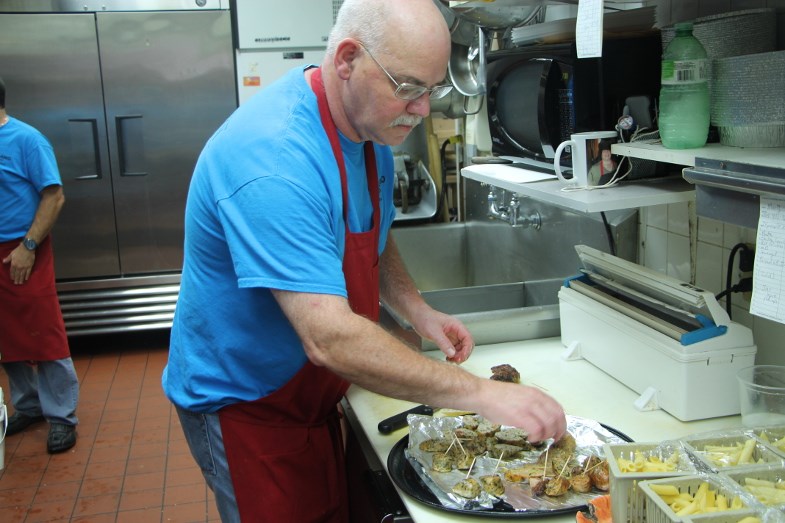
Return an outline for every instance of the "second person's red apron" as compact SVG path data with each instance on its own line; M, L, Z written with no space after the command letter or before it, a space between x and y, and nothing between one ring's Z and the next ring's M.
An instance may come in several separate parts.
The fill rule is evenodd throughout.
M3 264L0 268L0 346L0 359L4 362L33 361L32 362L57 360L70 357L70 350L55 284L54 262L51 236L47 236L38 246L32 271L28 280L20 285L13 284L10 274L10 263ZM20 240L0 243L0 260L4 259L20 244Z
M329 370L306 361L302 369L279 390L259 400L231 405L220 410L219 415L225 448L239 512L243 522L299 523L312 522L346 523L349 519L347 497L344 451L337 406L349 386L348 382ZM373 145L367 141L364 148L368 188L373 205L373 226L369 232L352 233L348 226L348 195L345 165L336 127L329 111L320 69L312 73L312 87L317 96L322 124L328 135L341 177L342 193L346 240L343 267L349 302L353 311L374 321L378 320L379 306L378 252L380 221L377 171Z

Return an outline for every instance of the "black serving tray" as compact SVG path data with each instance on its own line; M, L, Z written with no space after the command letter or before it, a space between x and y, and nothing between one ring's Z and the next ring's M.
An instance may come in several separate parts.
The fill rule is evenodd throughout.
M526 518L552 516L577 513L575 512L588 510L587 504L577 505L556 509L535 509L523 511L515 511L513 507L502 500L496 503L492 509L456 509L442 505L414 468L404 452L408 448L409 434L397 442L388 455L387 464L389 474L398 488L418 501L434 508L450 512L495 518ZM603 424L599 424L607 431L627 442L633 442L632 438L620 431Z

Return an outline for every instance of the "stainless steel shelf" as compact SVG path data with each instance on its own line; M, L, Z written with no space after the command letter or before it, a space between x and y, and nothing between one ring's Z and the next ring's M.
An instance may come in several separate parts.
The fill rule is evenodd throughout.
M700 148L681 150L665 149L659 142L638 142L630 144L613 144L612 153L641 159L652 160L685 166L683 178L696 186L696 212L701 216L746 227L757 228L760 196L785 197L785 148L751 148L735 147L718 144L709 144Z
M699 148L678 150L665 148L658 142L637 142L633 143L618 143L612 145L612 154L685 166L695 166L697 158L729 161L767 167L785 168L785 148L749 148L728 146L719 144L708 144Z
M524 183L518 183L505 180L501 170L498 176L488 172L486 164L482 173L469 166L462 169L461 173L464 177L509 191L519 195L529 197L575 211L586 213L610 211L689 201L694 200L694 187L682 179L673 177L642 180L627 182L611 188L574 191L564 191L565 185L557 179Z

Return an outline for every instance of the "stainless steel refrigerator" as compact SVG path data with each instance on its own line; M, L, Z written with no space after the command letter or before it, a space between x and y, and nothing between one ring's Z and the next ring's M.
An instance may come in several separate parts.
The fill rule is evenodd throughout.
M69 334L163 327L170 323L182 265L184 208L190 177L203 144L237 106L231 15L227 0L78 2L44 0L0 1L0 74L7 84L6 112L36 127L52 142L63 181L67 201L53 232L58 289Z

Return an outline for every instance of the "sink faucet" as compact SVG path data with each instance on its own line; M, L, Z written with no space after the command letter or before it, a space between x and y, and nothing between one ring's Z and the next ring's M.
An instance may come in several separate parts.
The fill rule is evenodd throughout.
M501 194L497 196L495 187L491 187L489 191L487 199L488 203L488 217L509 223L513 227L528 227L530 226L536 230L540 230L542 223L539 211L533 211L527 216L520 216L520 200L517 194L513 194L508 205L504 205L505 195L505 190L500 190Z

